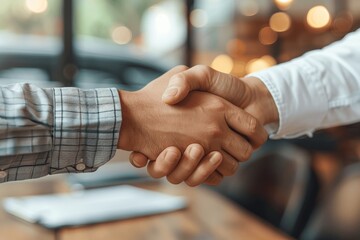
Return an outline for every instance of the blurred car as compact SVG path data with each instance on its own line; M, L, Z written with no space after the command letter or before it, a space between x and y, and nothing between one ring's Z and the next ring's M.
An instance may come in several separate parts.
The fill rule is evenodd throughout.
M132 49L131 45L124 46L120 46L105 40L94 38L85 37L74 41L75 63L74 68L76 72L72 86L83 88L108 87L114 87L129 90L135 90L140 88L166 71L171 67L163 63L150 58ZM22 35L6 33L0 33L0 85L21 82L29 82L38 84L44 87L63 86L60 78L61 72L62 40L58 38L43 36Z

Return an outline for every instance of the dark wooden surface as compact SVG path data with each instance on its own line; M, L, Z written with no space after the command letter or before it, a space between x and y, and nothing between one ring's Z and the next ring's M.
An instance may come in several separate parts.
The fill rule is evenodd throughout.
M189 206L187 209L171 213L120 221L116 221L88 226L83 227L62 229L56 232L48 230L34 224L23 222L16 218L4 212L2 204L0 210L0 233L1 239L22 240L105 240L113 240L117 239L126 240L178 240L227 239L232 240L236 239L267 240L277 239L275 240L292 239L274 228L268 225L245 210L240 209L221 196L204 188L190 188L183 185L175 186L162 183L143 186L146 188L164 192L169 194L185 196L189 202ZM13 196L18 196L38 194L44 194L56 192L67 192L68 188L65 183L64 178L60 176L52 176L37 180L0 184L0 202L4 197Z

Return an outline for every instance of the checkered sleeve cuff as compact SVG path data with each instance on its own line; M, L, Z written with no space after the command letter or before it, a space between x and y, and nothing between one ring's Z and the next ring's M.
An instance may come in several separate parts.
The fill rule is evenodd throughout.
M120 99L116 89L107 89L83 90L76 88L54 88L54 112L53 135L53 151L51 151L51 159L50 174L66 172L88 172L95 171L97 168L111 159L115 153L119 135L121 120Z

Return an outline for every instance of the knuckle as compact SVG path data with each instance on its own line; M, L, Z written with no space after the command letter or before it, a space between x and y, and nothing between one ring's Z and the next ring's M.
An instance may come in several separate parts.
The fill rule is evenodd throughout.
M214 111L225 112L226 109L227 111L227 106L223 100L219 98L214 98L211 103L211 107Z
M234 161L233 162L233 163L229 173L230 175L234 175L237 171L239 167L239 163Z
M208 130L208 134L209 134L211 138L218 138L222 136L223 132L221 128L219 128L221 127L217 125L213 125L211 126L210 126Z
M250 134L255 134L258 128L259 123L256 118L250 115L248 115L248 120L247 118L248 125L248 129Z
M203 88L206 89L210 89L212 80L213 73L213 69L211 67L204 65L196 65L194 68L194 70L198 72L199 75L201 80L202 80Z
M180 84L184 83L185 81L186 83L186 76L184 72L185 71L180 71L182 72L179 72L173 75L173 77L171 78L169 82L169 86Z

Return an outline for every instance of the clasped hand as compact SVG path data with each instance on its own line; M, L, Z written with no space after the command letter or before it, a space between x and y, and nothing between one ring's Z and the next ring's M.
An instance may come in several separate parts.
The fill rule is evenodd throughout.
M119 91L123 116L118 147L125 150L134 151L130 157L130 162L137 167L143 167L147 165L149 174L153 177L158 178L166 176L169 182L176 184L184 181L190 186L195 186L204 182L210 184L218 184L224 176L228 176L234 174L240 162L248 160L253 151L265 142L268 135L262 125L268 120L254 118L261 110L254 102L255 96L252 92L251 86L232 76L217 72L207 67L199 66L189 69L180 65L150 83L141 90L134 92Z

